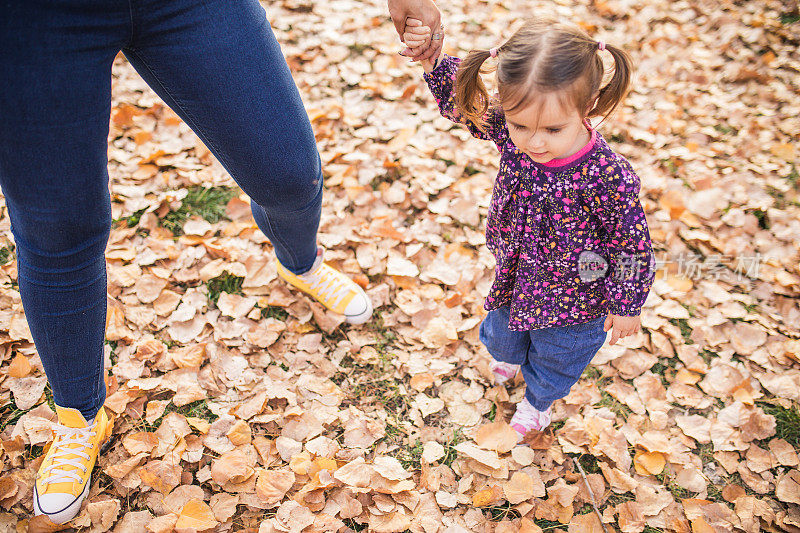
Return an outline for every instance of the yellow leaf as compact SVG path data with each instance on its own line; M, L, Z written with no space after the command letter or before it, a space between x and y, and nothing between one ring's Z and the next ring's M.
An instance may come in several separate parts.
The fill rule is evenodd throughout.
M683 292L687 292L693 288L693 282L690 278L673 276L666 277L667 284L674 289Z
M203 501L196 499L192 499L187 502L182 509L175 526L176 529L187 528L192 528L199 531L215 528L218 524L210 507Z
M196 429L203 434L207 434L210 428L211 424L207 421L203 419L196 417L185 417L190 426Z
M251 443L252 433L250 428L246 421L242 420L238 420L231 428L226 435L235 446L238 446Z
M698 518L691 521L691 525L692 533L715 533L715 529L710 526L703 518Z
M785 143L781 144L776 144L771 146L770 150L772 154L785 160L790 162L794 159L795 155L795 148L793 144L789 143Z
M338 467L336 460L324 457L317 457L313 462L318 471L324 470L328 470L332 473L336 471Z
M754 399L751 393L748 389L744 387L740 387L734 391L733 396L735 400L740 401L744 404L752 406L754 403Z
M478 492L473 495L473 505L476 507L483 507L488 505L494 501L495 497L495 493L492 488L488 488Z
M274 505L281 501L287 492L293 485L296 479L294 473L290 471L285 471L261 470L256 483L256 494L266 505Z
M682 367L676 374L675 379L678 383L689 385L693 385L697 383L701 380L701 376Z
M635 468L638 474L643 475L651 474L656 475L660 474L663 470L666 462L664 456L659 452L638 452L634 458L634 462Z
M19 353L17 353L8 367L7 372L10 377L21 378L26 376L31 373L32 369L27 357Z
M307 475L311 471L313 463L312 463L310 454L304 451L292 457L290 461L289 466L294 473L301 475Z

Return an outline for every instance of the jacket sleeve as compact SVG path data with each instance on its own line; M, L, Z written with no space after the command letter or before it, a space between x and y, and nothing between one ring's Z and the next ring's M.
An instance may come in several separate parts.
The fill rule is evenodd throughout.
M442 59L433 71L422 74L437 103L442 116L456 123L465 125L474 137L486 140L494 140L497 144L501 141L505 127L505 119L500 111L489 109L483 118L487 123L485 131L481 131L476 124L460 115L456 109L455 102L455 85L456 75L461 59L442 53Z
M589 172L589 178L582 189L586 203L590 209L600 220L606 232L605 248L608 265L604 289L610 313L619 316L638 316L652 286L655 275L655 258L645 214L639 199L641 182L627 160L621 157L600 168L600 172Z

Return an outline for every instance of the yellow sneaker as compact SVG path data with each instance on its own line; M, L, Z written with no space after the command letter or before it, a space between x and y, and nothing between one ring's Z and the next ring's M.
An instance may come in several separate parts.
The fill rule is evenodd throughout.
M372 314L373 310L371 302L361 287L347 276L331 267L323 262L322 249L319 249L316 261L310 270L304 274L296 275L277 262L277 274L291 285L310 295L332 311L345 315L346 322L353 324L361 324L367 321Z
M34 515L47 515L55 524L65 524L77 515L90 489L90 477L102 443L110 436L112 429L104 408L100 409L92 424L89 424L78 410L56 406L59 423L55 427L55 437L41 465L36 478L34 493Z

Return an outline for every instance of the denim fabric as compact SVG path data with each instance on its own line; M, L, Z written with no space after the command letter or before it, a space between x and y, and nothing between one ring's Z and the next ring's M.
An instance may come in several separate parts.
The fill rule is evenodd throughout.
M503 306L488 313L480 326L479 338L495 360L519 365L526 384L526 398L537 410L544 411L557 399L565 397L606 340L607 333L602 329L606 316L602 316L584 323L559 327L544 328L527 331L513 331L508 328L509 318L509 306Z
M104 252L110 229L111 215L107 166L107 142L111 97L111 67L119 50L166 103L196 132L252 200L252 211L257 224L273 243L278 259L295 274L308 270L314 262L322 195L321 164L314 136L298 91L262 7L257 0L0 0L0 186L5 195L17 248L20 290L27 319L58 405L78 409L87 417L93 417L104 402L102 355L106 310L106 277Z

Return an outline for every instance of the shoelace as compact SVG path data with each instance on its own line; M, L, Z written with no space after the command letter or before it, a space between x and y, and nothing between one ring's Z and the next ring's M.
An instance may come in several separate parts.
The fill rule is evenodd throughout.
M79 449L67 448L68 445L77 445L90 450L93 445L88 441L95 433L96 422L87 428L73 428L57 424L55 428L56 436L53 446L58 445L58 449L52 454L52 464L41 472L51 474L41 482L45 484L67 482L81 482L82 478L78 473L72 470L66 470L60 469L66 466L72 466L86 471L86 466L76 458L68 458L67 456L76 455L88 460L92 457L84 451Z
M331 272L322 265L320 267L309 273L298 276L310 285L310 289L319 291L317 293L320 298L328 301L333 300L330 307L336 307L343 298L350 292L344 281L338 278L335 273Z

